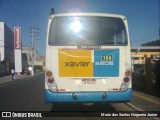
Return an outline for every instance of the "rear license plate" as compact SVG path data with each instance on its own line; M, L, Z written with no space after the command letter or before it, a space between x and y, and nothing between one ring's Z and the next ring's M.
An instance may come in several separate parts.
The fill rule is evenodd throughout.
M96 84L96 79L82 79L82 84Z

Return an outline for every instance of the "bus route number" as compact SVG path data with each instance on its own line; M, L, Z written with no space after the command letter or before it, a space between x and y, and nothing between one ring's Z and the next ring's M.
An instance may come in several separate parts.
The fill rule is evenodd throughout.
M102 61L113 61L113 56L111 55L102 55L101 57Z

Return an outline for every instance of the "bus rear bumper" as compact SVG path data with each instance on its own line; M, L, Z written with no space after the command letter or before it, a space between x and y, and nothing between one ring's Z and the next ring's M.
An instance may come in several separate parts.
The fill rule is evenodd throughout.
M98 92L53 92L48 89L46 89L45 92L45 101L48 102L124 102L131 101L132 95L132 89L128 89L124 91L114 91Z

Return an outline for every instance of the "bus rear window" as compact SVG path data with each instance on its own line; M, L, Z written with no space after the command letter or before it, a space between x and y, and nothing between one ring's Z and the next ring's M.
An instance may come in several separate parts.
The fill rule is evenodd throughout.
M82 16L74 17L68 16L66 17L62 16L60 17L56 17L52 20L49 32L49 45L54 46L76 45L110 45L114 46L118 45L122 46L127 45L127 38L126 29L122 19L118 18L106 17L98 17Z

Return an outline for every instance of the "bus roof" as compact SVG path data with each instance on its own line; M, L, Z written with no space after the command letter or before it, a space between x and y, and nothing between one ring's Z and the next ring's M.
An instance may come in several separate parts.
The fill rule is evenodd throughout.
M126 17L122 15L113 14L103 13L63 13L61 14L51 14L50 17L53 18L51 17L64 16L94 16L107 17L113 17L117 18L126 19Z

